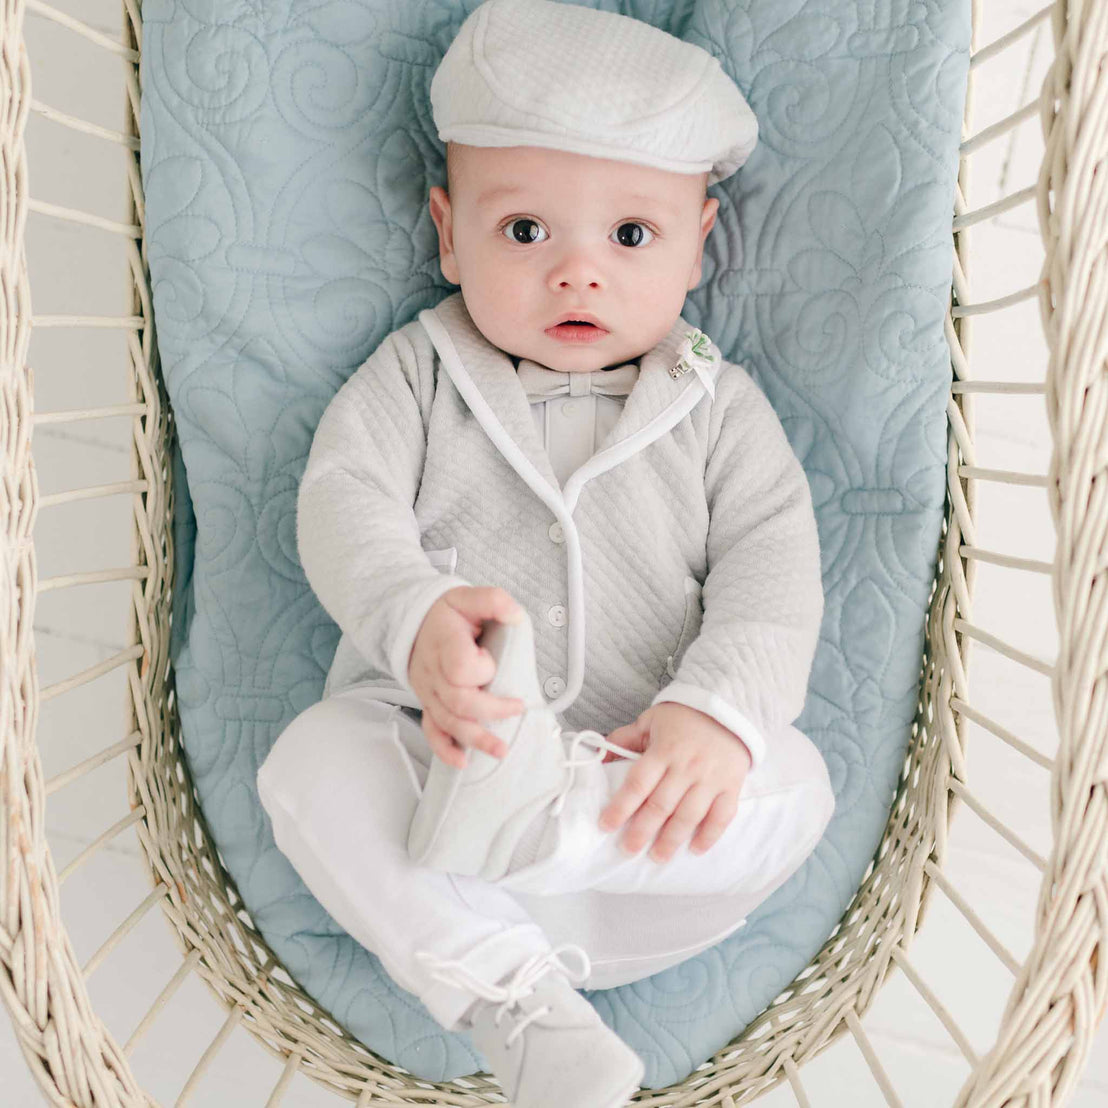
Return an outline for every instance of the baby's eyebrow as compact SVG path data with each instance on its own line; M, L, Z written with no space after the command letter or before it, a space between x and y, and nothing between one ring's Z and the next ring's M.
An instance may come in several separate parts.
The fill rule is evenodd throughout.
M483 206L493 201L507 196L524 193L525 189L513 186L501 186L486 191L479 196L476 202L478 206ZM628 193L623 195L623 199L653 205L669 214L675 213L672 205L657 196L640 193Z
M482 205L500 197L519 193L525 190L515 187L498 187L486 191L478 197L477 204Z

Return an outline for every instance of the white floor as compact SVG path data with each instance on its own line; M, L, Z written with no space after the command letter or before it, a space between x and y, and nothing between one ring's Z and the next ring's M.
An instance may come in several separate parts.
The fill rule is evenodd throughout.
M950 1105L969 1067L934 1013L897 972L882 989L863 1023L904 1108ZM1009 971L938 892L909 958L955 1015L977 1053L987 1051L1012 982ZM956 819L944 868L950 879L1018 960L1030 947L1038 887L1035 867L964 806ZM111 657L131 639L125 622L130 585L124 582L42 593L34 624L42 688ZM131 311L123 288L90 278L93 259L103 255L105 234L33 213L28 218L30 275L36 316L71 311L120 315ZM28 127L31 196L125 219L123 159L105 144L34 116ZM44 412L126 399L123 339L115 332L37 330L29 354L36 371L36 407ZM27 16L35 99L114 129L119 129L118 62L37 16ZM77 870L61 887L62 910L81 965L149 891L133 832L127 829ZM95 1009L123 1043L179 963L179 949L156 908L108 956L88 982ZM130 561L130 498L119 497L40 509L35 535L39 581L74 570L125 565ZM1041 854L1050 852L1049 773L974 724L969 726L967 754L971 784L985 804ZM192 975L131 1056L139 1079L160 1104L171 1105L225 1017L204 984ZM41 496L75 486L130 480L129 418L39 428L33 441ZM42 706L38 734L45 780L119 739L123 733L123 670ZM1057 637L1048 577L985 565L978 571L973 620L992 633L1046 662L1055 659ZM969 660L974 704L1049 756L1057 744L1048 682L979 644ZM976 404L978 466L1043 473L1050 459L1050 436L1042 396L982 397ZM1043 254L1033 202L973 231L972 300L987 300L1037 280ZM48 839L58 871L125 813L122 759L116 759L59 792L48 805ZM972 339L974 376L1032 381L1044 377L1046 356L1036 299L976 322ZM980 483L977 546L1050 561L1055 536L1043 488L1006 491ZM240 1026L189 1100L213 1108L264 1104L279 1076L280 1065ZM1019 48L982 67L977 82L975 132L1035 96L1050 56L1048 22ZM846 1036L800 1072L813 1108L865 1108L886 1103L853 1040ZM1036 116L976 157L969 201L974 208L1032 183L1043 147ZM11 1108L31 1108L45 1102L7 1022L0 1020L0 1101ZM1090 1108L1108 1100L1108 1034L1102 1026L1081 1085L1068 1103ZM989 42L1030 15L1039 1L994 2L979 42ZM69 0L64 6L117 40L120 20L114 0ZM337 1104L333 1096L299 1074L283 1102L295 1108ZM796 1103L787 1087L778 1087L758 1103L775 1108ZM126 243L113 241L123 273Z

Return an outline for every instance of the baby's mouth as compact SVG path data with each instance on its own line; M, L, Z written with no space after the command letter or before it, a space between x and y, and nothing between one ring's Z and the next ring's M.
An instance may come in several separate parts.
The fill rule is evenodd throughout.
M561 327L583 328L604 331L604 328L589 321L570 319L566 319L552 326L546 330L554 330Z
M547 334L561 341L580 342L595 341L600 339L608 333L606 329L590 322L577 320L566 320L545 329Z

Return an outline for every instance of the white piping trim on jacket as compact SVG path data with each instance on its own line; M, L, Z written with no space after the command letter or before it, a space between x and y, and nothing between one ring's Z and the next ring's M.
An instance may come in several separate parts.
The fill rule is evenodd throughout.
M667 432L695 406L705 394L713 395L698 368L699 391L691 386L692 380L666 408L633 434L597 452L569 476L564 491L550 485L509 435L478 389L465 367L449 334L432 309L424 309L418 315L453 383L495 445L513 468L552 511L562 525L567 544L570 640L568 646L568 671L567 686L563 693L549 702L547 707L557 715L574 703L583 685L585 626L582 561L579 537L572 515L581 489L588 480L613 467ZM718 373L722 363L717 360L714 371Z

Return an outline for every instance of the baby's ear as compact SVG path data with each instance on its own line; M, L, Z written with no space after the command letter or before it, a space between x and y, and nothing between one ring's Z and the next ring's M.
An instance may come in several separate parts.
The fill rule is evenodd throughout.
M705 236L711 229L714 225L717 217L719 206L719 200L715 197L706 197L702 212L702 226Z
M429 208L438 233L440 262L440 267L446 280L453 284L460 284L459 273L453 249L453 236L452 213L448 196L441 187L435 186L430 189L429 200Z

